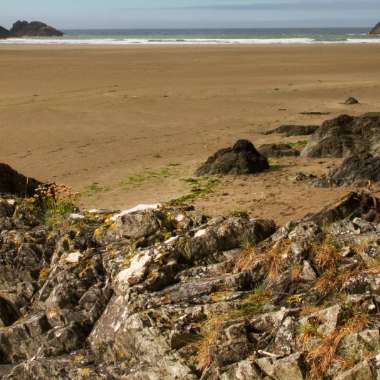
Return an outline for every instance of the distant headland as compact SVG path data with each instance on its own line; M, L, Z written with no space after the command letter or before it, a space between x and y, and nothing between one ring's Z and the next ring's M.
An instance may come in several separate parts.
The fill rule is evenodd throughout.
M380 21L370 32L370 34L374 34L375 35L380 34Z
M10 30L8 30L0 26L0 38L25 37L25 36L30 37L59 37L64 35L64 33L58 30L53 27L41 22L37 21L28 22L26 21L16 21Z

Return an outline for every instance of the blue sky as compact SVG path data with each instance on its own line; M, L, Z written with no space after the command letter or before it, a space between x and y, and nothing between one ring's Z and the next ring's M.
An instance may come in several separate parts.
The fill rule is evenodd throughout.
M380 21L380 0L9 0L1 0L2 4L0 16L0 25L8 27L17 19L36 19L44 21L63 29L76 28L181 28L260 27L290 27L363 26L368 27Z

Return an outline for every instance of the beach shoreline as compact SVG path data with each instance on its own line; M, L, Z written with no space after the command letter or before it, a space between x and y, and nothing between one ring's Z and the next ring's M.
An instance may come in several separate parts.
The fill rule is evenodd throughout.
M269 142L301 140L305 138L284 138L278 135L264 136L262 132L284 124L317 124L342 113L357 115L380 109L380 51L373 44L326 44L290 45L202 45L58 46L0 45L1 85L3 92L0 102L0 137L7 142L0 152L0 159L23 173L42 180L68 184L84 194L82 201L88 207L128 208L138 203L165 201L179 197L190 190L185 179L191 176L197 166L218 149L231 145L239 138L248 138L256 145ZM318 209L326 201L333 201L348 189L316 189L304 184L294 184L291 179L297 171L309 171L321 174L335 164L333 160L279 159L275 163L283 168L279 171L241 178L229 177L204 199L197 199L196 204L210 214L217 208L218 213L242 209L255 216L273 217L280 223ZM360 105L348 106L342 104L349 95L360 99ZM312 116L300 115L306 111L324 111L330 115Z

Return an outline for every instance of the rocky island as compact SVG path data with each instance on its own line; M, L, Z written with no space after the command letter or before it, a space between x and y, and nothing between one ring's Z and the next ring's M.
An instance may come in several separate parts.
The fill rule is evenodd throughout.
M64 35L62 32L44 23L37 21L28 22L26 21L18 21L13 24L12 28L8 32L8 30L0 26L0 38L23 37L60 37Z
M10 35L9 31L6 29L0 26L0 39L8 38Z
M380 21L370 32L370 34L375 35L379 35L380 33Z

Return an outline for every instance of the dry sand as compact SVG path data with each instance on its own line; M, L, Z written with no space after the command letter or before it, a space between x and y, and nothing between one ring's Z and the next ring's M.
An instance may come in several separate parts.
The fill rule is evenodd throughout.
M82 202L89 207L125 208L143 202L167 201L189 192L189 184L182 180L191 176L196 166L217 149L233 144L238 138L248 138L256 145L268 142L305 140L304 137L284 138L278 135L265 136L260 133L286 123L318 124L325 119L341 113L357 114L380 110L380 50L378 46L356 45L314 45L310 46L142 46L116 47L56 47L0 46L0 134L1 138L0 159L27 175L43 180L64 183L83 193ZM315 189L305 184L295 184L292 178L297 171L323 173L337 161L308 159L277 159L278 170L254 176L224 178L214 191L194 203L210 214L225 213L235 210L248 210L251 215L274 218L279 224L318 209L325 201L334 200L349 189ZM329 111L331 116L307 116L298 114L304 111ZM341 103L349 96L360 98L360 105L346 106Z

